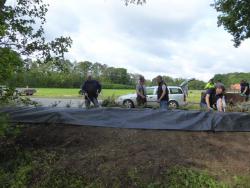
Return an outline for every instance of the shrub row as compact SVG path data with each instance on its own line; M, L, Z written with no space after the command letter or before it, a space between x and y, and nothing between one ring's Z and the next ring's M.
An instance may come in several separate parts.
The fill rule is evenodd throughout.
M102 84L103 89L135 89L135 86L131 85L127 85L117 84Z

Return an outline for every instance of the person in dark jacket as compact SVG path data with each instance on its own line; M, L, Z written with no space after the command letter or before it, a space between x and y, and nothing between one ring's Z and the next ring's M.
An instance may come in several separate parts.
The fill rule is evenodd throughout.
M202 110L212 111L213 110L217 108L215 108L216 102L216 89L214 88L210 88L208 89L207 89L206 93L202 96L200 106Z
M240 84L241 88L241 95L244 96L245 96L245 101L248 101L249 99L250 89L249 84L246 80L242 80Z
M158 102L160 105L160 109L166 109L164 110L168 109L169 95L167 84L164 82L162 76L158 76L157 79L158 87L157 92L157 96Z
M139 81L136 87L137 99L137 105L140 107L145 107L147 102L147 96L145 82L145 78L142 76L140 76L139 79Z
M97 81L92 79L92 76L90 75L88 75L88 77L86 81L84 83L82 87L82 91L85 97L85 104L86 108L89 108L91 103L91 101L94 105L94 107L99 107L98 99L98 95L99 95L102 89L102 88L101 84Z

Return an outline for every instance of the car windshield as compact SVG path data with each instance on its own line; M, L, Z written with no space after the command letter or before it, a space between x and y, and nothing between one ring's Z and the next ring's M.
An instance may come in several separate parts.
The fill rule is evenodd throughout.
M179 88L170 88L169 91L170 89L170 94L183 94L182 90Z
M147 91L147 95L154 95L154 88L148 88L146 89Z

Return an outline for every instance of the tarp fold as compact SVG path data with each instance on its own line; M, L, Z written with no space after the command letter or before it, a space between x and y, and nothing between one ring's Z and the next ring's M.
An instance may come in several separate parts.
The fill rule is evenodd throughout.
M190 131L243 131L250 131L250 115L246 113L224 113L212 112L190 111L177 110L171 111L165 111L150 109L133 109L111 108L105 108L86 110L87 109L67 108L34 107L13 107L9 108L0 109L0 112L7 113L9 116L12 123L51 124L58 124L87 126L110 127L118 128L139 129L171 130Z

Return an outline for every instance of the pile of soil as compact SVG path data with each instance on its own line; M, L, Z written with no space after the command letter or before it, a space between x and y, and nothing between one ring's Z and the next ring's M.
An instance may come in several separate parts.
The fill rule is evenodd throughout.
M26 149L42 149L49 152L51 151L59 153L59 157L56 162L58 167L67 169L75 172L88 178L93 179L100 177L100 176L109 178L114 177L123 177L129 170L134 169L141 171L146 178L156 177L169 167L176 166L190 167L200 170L204 170L224 181L229 180L235 175L245 175L250 174L250 133L218 133L196 132L176 132L162 131L136 130L101 128L78 126L67 126L51 125L49 126L41 125L25 127L20 137L18 137L17 143Z

